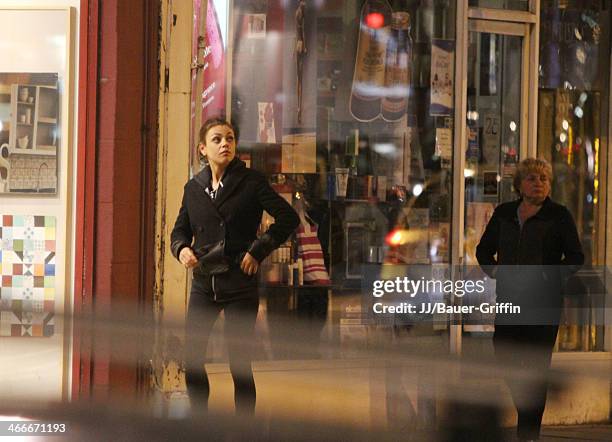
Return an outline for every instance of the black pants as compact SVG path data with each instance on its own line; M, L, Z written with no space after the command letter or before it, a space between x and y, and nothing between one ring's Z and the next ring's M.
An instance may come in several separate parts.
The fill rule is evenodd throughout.
M548 384L547 380L551 361L552 352L558 332L558 325L496 325L493 341L497 360L501 367L506 370L505 379L511 393L518 415L517 435L520 439L538 439L546 400Z
M253 346L253 337L259 302L258 298L255 292L250 297L233 301L216 302L208 297L202 290L201 284L194 280L189 302L186 326L186 381L192 407L196 411L205 411L207 407L210 387L208 377L204 366L209 335L221 311L225 314L224 334L228 347L230 370L234 383L236 411L241 413L252 414L255 408L256 392L251 363L252 359L251 350Z

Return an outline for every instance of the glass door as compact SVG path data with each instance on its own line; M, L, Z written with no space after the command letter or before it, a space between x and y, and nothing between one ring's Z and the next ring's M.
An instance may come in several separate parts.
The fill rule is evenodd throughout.
M528 24L471 19L468 24L467 45L467 85L465 130L467 140L463 149L464 159L464 232L463 263L470 267L478 265L475 254L477 245L497 204L517 198L512 186L513 176L518 162L527 155L528 114L527 110L529 63ZM463 317L463 332L493 332L494 314L489 317L482 313L475 313L478 317ZM494 286L484 292L482 300L471 299L469 304L492 301L488 299L494 291Z

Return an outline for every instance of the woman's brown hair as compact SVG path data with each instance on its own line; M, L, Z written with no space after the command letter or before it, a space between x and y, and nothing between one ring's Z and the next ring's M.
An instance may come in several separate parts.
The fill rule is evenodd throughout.
M239 132L237 126L236 126L221 116L216 116L208 119L203 123L200 129L199 134L199 142L205 144L206 135L211 128L218 126L227 126L231 128L234 133L234 136L237 143L239 136Z

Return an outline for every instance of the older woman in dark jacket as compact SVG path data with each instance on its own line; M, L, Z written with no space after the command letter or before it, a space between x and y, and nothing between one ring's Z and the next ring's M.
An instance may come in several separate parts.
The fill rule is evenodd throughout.
M549 198L552 178L552 168L546 161L538 159L527 159L519 163L513 185L520 195L519 200L499 205L492 215L475 253L479 263L488 275L496 279L497 302L509 302L521 308L521 315L496 317L494 340L496 355L503 366L528 369L532 377L545 377L549 367L553 348L556 340L562 302L562 282L564 275L576 271L585 260L574 221L568 209L554 202ZM518 379L516 373L512 373L507 379L518 414L518 435L521 440L534 440L538 438L546 399L547 383L541 380L527 381Z
M232 125L223 119L216 118L206 121L200 131L199 151L208 160L208 165L185 185L182 203L171 237L171 249L173 254L185 267L193 269L193 281L187 314L186 361L186 381L193 408L198 402L205 409L209 394L209 384L204 365L207 340L213 325L222 309L225 317L225 333L229 349L230 369L234 380L236 409L250 413L254 412L256 393L249 352L258 308L257 281L256 273L262 260L286 240L299 224L299 217L290 205L272 189L262 174L246 167L236 156L237 134ZM276 220L264 234L257 238L257 232L264 209Z

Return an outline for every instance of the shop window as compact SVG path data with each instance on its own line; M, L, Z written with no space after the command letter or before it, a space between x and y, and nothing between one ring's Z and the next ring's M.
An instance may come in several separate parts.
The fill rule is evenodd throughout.
M333 288L359 287L362 276L361 265L388 262L407 264L450 263L451 185L455 34L455 2L389 1L385 0L298 2L235 0L233 9L234 35L231 83L231 113L241 130L239 154L254 167L268 174L271 181L318 225L318 235ZM407 233L406 239L397 244L389 241L389 234L397 230ZM286 271L271 271L274 282L281 276L287 282ZM288 259L279 255L272 264L280 264Z
M604 307L600 272L596 266L603 266L603 251L605 242L605 222L600 221L604 205L606 184L600 181L607 147L609 92L609 36L610 10L601 2L565 1L545 1L541 6L540 51L538 111L538 155L550 161L553 167L552 199L568 207L575 219L585 254L586 268L574 283L581 285L583 296L566 298L566 311L568 326L561 326L559 344L560 350L599 350L603 348L603 323L598 318L597 311L599 307Z

